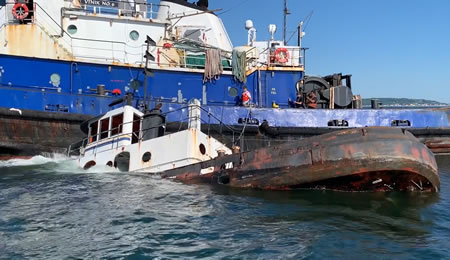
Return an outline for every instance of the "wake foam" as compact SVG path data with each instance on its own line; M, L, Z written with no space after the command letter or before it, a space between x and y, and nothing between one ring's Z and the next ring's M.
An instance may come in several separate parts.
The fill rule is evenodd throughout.
M10 167L31 166L35 166L42 165L53 162L56 163L69 159L70 158L63 156L65 155L57 154L53 154L52 157L46 157L39 155L40 156L35 156L29 159L12 159L4 161L0 161L0 166L1 168L6 167Z
M68 157L64 155L60 154L53 154L45 156L35 156L29 159L13 159L4 161L0 161L0 172L1 168L11 170L28 168L27 169L32 168L36 172L44 173L47 172L70 173L105 173L120 172L116 169L105 165L99 165L95 166L88 170L85 170L79 167L76 159Z

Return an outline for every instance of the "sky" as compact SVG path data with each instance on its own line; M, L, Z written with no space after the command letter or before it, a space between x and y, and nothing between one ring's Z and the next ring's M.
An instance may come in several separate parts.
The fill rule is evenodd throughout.
M312 13L311 19L305 25L305 36L303 40L303 47L308 47L306 66L306 75L327 75L335 73L352 74L352 86L354 94L360 94L364 98L383 97L429 99L450 104L450 0L312 0L288 0L288 8L292 14L288 16L288 37L296 30L298 23ZM278 28L276 38L281 40L283 33L283 0L209 0L209 9L223 9L215 13L223 20L234 46L245 45L247 41L247 33L245 29L245 21L250 18L258 31L257 40L267 40L271 37L268 32L268 24L276 24ZM298 43L295 35L289 43L294 46Z

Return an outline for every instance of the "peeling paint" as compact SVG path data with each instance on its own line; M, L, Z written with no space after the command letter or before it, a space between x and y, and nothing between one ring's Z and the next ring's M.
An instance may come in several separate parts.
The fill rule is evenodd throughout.
M165 172L162 177L173 177L185 183L201 183L222 184L237 188L251 188L275 190L306 189L324 189L350 191L423 191L436 192L441 187L436 163L433 154L409 132L403 133L402 129L388 128L365 128L364 134L360 129L344 130L288 143L275 147L268 147L244 153L228 155L204 162ZM207 174L200 174L201 170L209 167L215 167L215 171ZM234 166L226 169L220 166L230 163Z

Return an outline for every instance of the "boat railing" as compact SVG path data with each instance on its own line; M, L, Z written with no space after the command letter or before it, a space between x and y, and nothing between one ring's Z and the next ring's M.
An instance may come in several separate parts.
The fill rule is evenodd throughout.
M147 47L145 44L139 45L130 45L125 42L108 40L75 37L61 27L59 23L52 18L40 5L36 3L36 17L34 22L47 29L49 35L62 43L65 48L69 50L72 56L81 59L96 60L102 62L108 62L128 64L139 66L145 64L144 55ZM200 69L204 68L206 47L200 52L193 52L181 47L173 47L179 55L178 59L173 59L165 53L167 46L153 46L150 51L156 54L157 60L150 62L150 65L161 67L195 68ZM223 64L225 68L231 68L230 61L223 57ZM162 5L150 4L152 8Z
M146 46L147 45L131 46L123 42L71 37L73 56L78 58L103 61L114 62L139 66L146 64L144 58ZM149 61L148 66L155 67L170 67L179 68L200 69L204 69L206 57L206 49L200 52L194 52L178 47L169 47L174 49L176 54L172 55L165 52L168 48L165 46L155 46L151 48L151 52L156 54L155 61ZM222 65L225 70L231 70L231 60L225 56L222 56ZM96 55L89 55L85 53L96 53Z
M156 61L149 61L149 65L160 67L174 67L194 69L204 69L206 60L206 50L211 47L206 46L201 50L197 51L193 51L188 48L176 47L156 46ZM227 53L223 51L223 55L221 55L221 63L224 70L231 70L231 59L226 56L232 53ZM171 48L174 48L174 52L170 53L167 51Z
M258 47L253 47L246 50L246 69L249 70L262 67L268 67L272 68L276 67L281 68L287 68L291 69L304 68L304 59L302 53L302 49L298 46L282 46L284 47L272 48L268 48L258 51Z
M93 39L74 37L68 32L46 12L46 10L36 3L35 12L36 13L34 21L37 24L46 31L49 36L53 38L65 48L74 57L107 62L111 62L130 63L127 61L134 61L135 66L143 64L144 45L133 46L121 41L117 41ZM88 55L85 53L96 53L96 55Z
M303 66L302 55L300 46L284 46L276 49L269 48L265 52L268 58L267 64L270 66L297 67Z
M110 0L102 0L100 5L95 5L83 4L83 2L76 3L72 0L63 0L69 3L71 7L65 10L81 12L85 15L91 15L95 16L100 15L127 17L131 17L139 19L143 19L147 20L156 18L159 10L163 6L169 8L169 6L162 5L153 3L135 3L133 4L128 1L122 0L118 0L114 1Z

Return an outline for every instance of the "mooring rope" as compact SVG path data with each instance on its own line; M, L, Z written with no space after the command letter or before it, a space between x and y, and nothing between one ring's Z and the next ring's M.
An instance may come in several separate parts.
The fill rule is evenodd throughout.
M205 62L205 66L203 82L211 81L215 78L217 80L223 71L223 69L220 50L216 49L207 49L206 52Z

